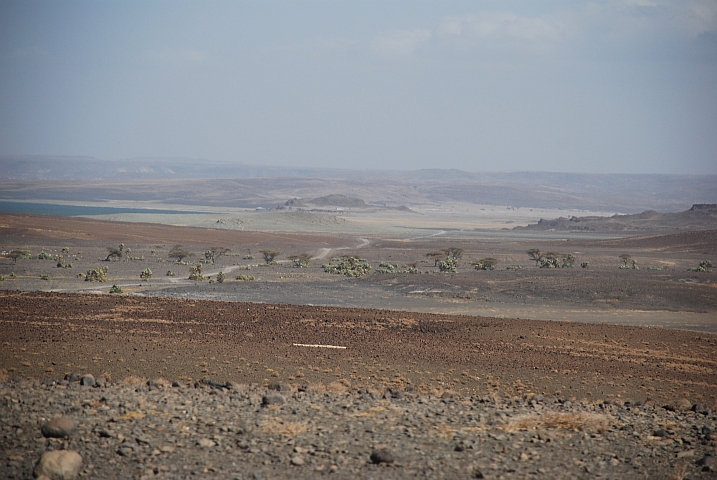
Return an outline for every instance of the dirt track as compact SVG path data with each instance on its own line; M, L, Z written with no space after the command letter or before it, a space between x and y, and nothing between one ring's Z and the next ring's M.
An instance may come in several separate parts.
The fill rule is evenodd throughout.
M590 399L620 398L643 402L647 397L668 403L681 395L710 406L717 400L717 336L710 334L642 328L508 319L450 316L376 310L90 295L3 292L0 298L0 339L3 343L0 364L14 375L54 378L74 371L121 378L131 375L183 380L206 378L243 383L265 383L279 381L295 384L343 380L355 387L415 387L424 391L455 391L467 394L505 393L510 395L530 392ZM294 343L346 346L345 350L297 347Z

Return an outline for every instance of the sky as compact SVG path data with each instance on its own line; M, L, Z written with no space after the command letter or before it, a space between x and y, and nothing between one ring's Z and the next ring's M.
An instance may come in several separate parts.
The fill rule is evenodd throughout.
M113 159L144 157L181 157L264 165L382 169L456 168L471 171L560 171L594 173L668 173L717 174L717 0L475 1L164 1L0 0L0 155L74 155Z

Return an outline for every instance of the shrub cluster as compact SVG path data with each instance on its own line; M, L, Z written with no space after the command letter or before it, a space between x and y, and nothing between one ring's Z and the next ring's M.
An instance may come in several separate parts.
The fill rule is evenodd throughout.
M359 277L367 275L372 268L366 259L350 256L346 256L339 259L335 258L331 260L332 263L322 265L322 267L326 273L341 274L351 277ZM337 264L333 264L334 260L339 262Z

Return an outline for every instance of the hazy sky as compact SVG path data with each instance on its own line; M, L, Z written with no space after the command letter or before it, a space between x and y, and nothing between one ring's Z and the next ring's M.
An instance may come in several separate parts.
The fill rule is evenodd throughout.
M717 173L717 0L511 1L280 1L27 1L0 1L0 154L82 155L111 158L180 156L258 164L362 168L458 168L476 171L516 171L521 170L650 173Z

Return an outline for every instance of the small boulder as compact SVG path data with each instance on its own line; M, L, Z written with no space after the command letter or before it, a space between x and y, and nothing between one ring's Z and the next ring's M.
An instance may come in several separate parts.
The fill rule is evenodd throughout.
M271 405L282 405L286 403L286 400L284 396L280 394L271 394L263 396L262 400L262 404L266 406Z
M78 452L66 450L57 450L44 453L37 465L35 470L35 474L38 479L49 480L71 480L77 478L82 465L82 457Z
M713 471L717 471L717 458L708 454L704 456L704 457L697 461L697 465L702 466L702 471L708 472Z
M80 384L83 386L93 387L96 386L96 382L94 376L90 374L84 374L80 379Z
M392 453L386 449L380 449L372 452L370 456L370 460L375 464L379 464L384 463L388 464L393 463L395 459Z
M60 416L52 419L44 425L42 426L41 431L43 435L48 438L62 438L72 436L77 430L77 423L72 419L65 416Z

